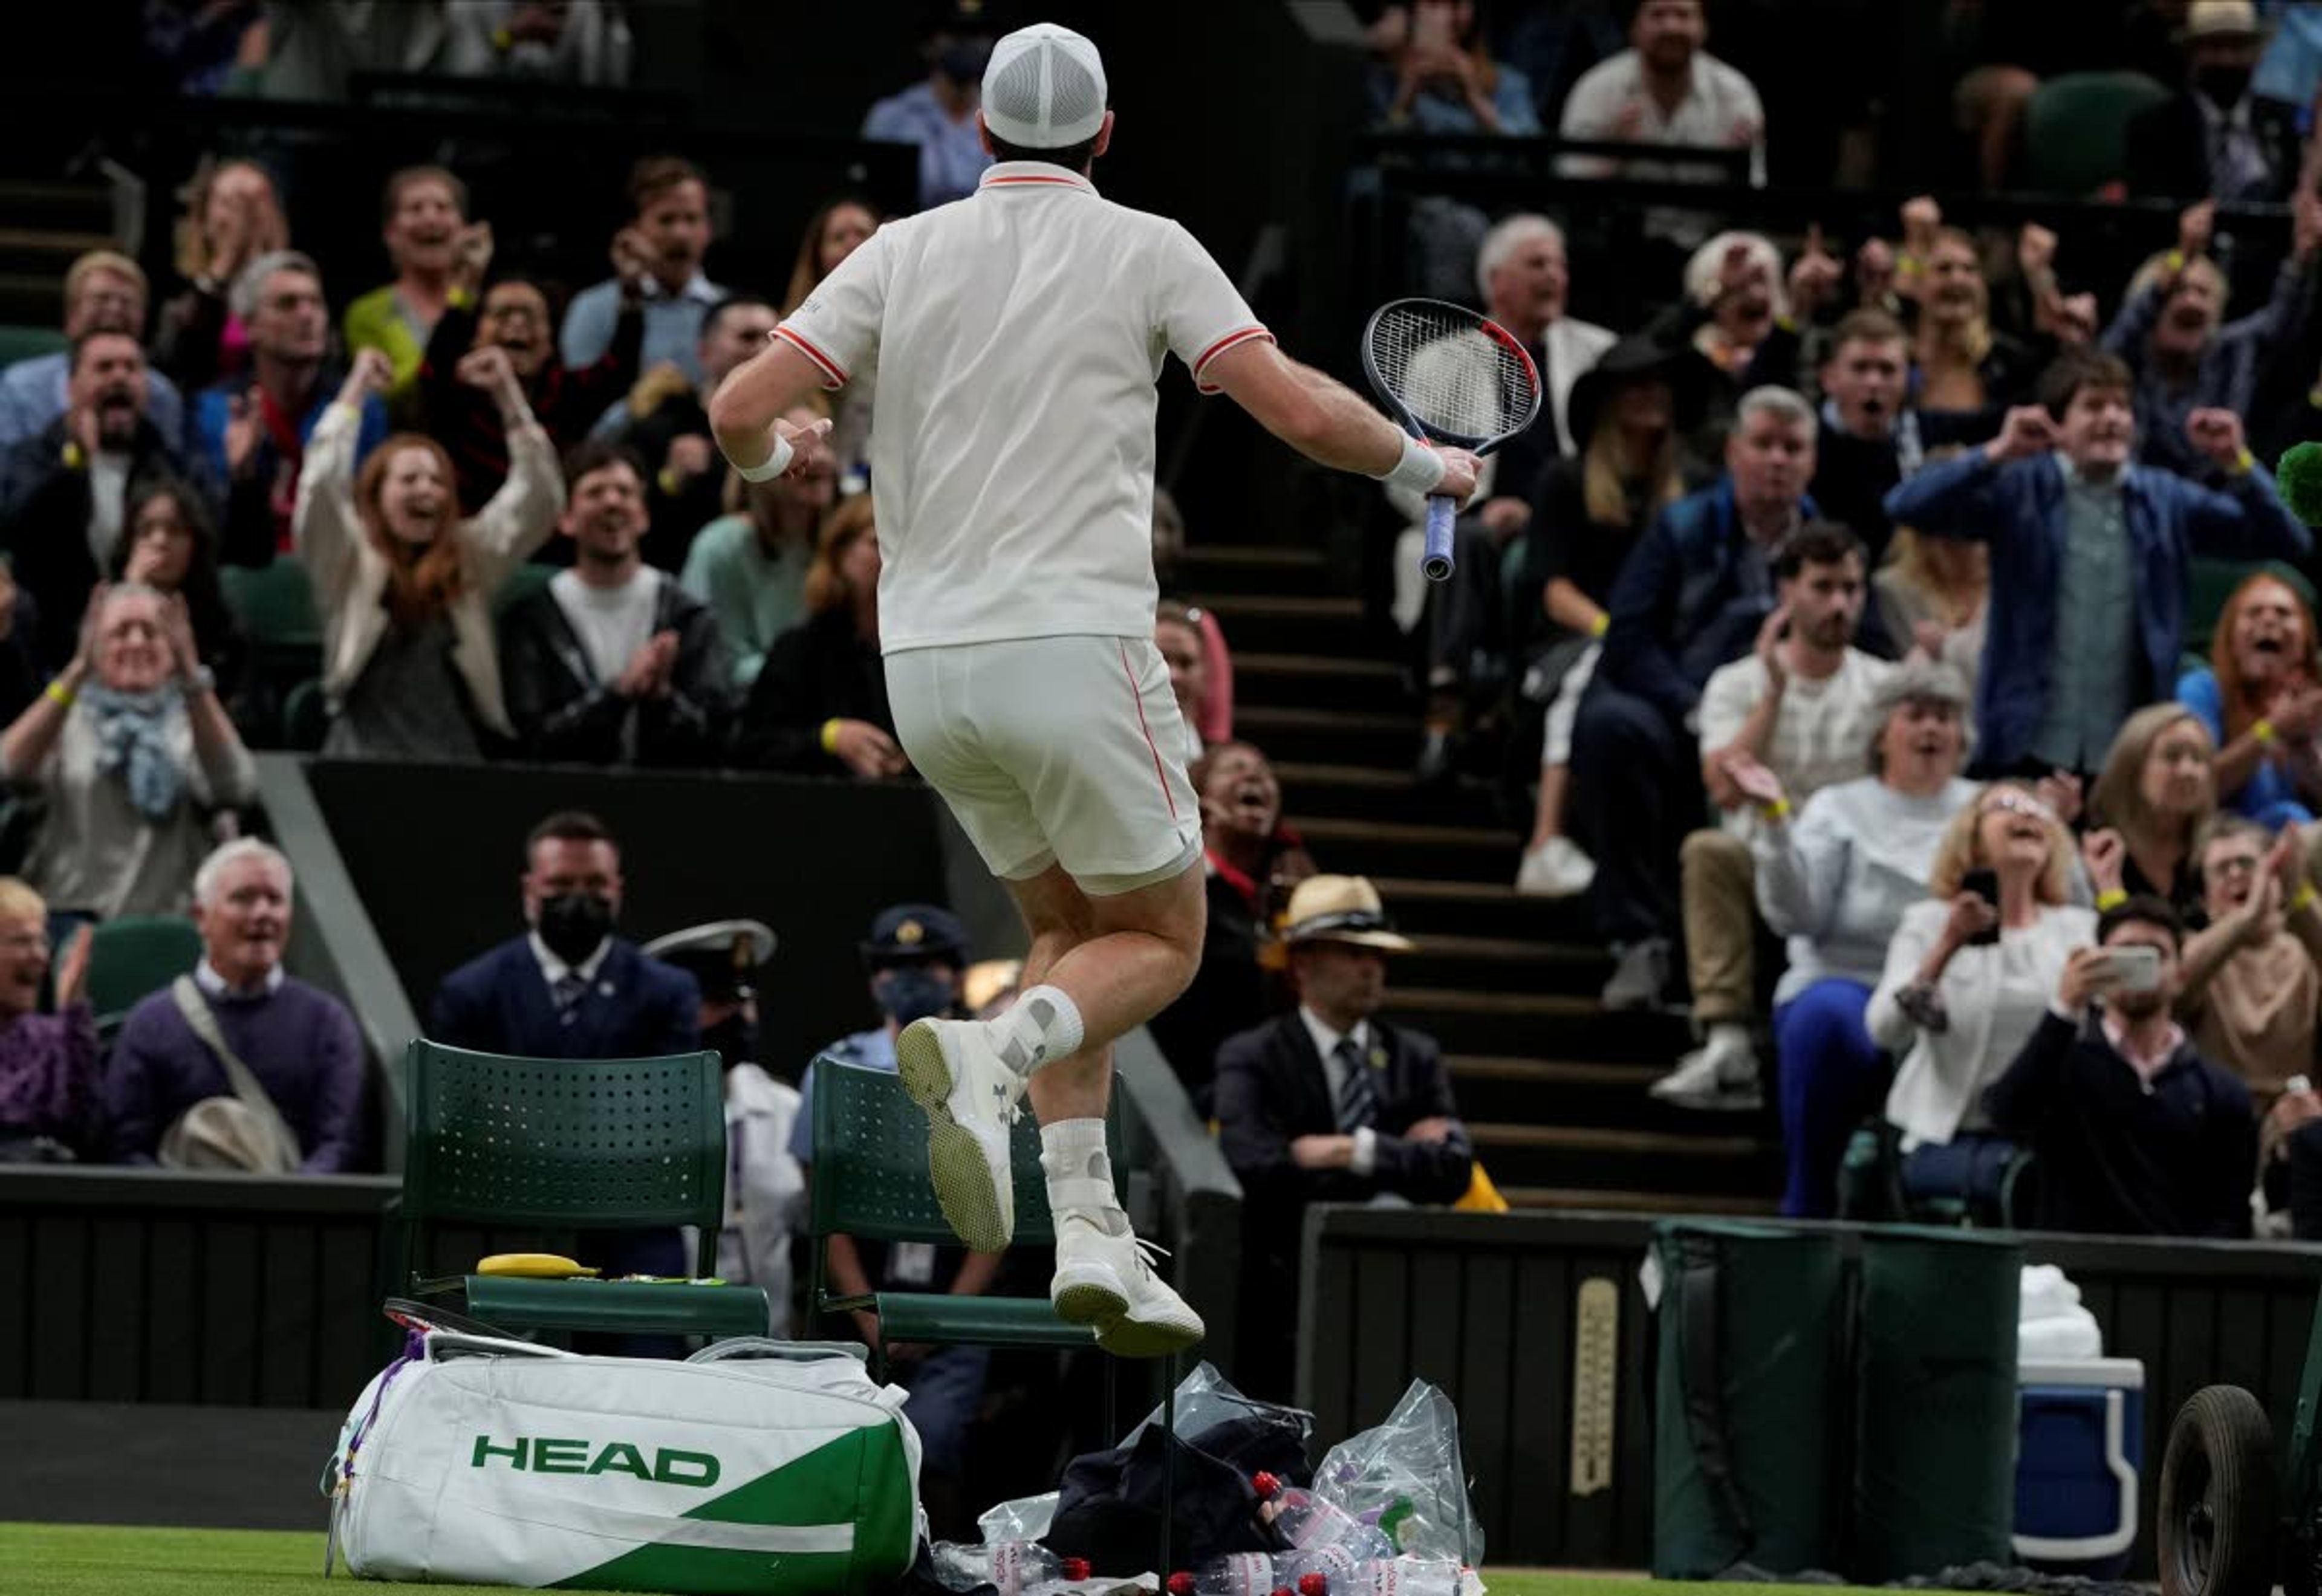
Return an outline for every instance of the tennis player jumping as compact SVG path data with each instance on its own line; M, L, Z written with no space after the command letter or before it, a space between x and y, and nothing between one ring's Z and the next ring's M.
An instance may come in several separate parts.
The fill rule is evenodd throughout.
M1104 1141L1112 1042L1166 1007L1192 979L1205 929L1200 818L1166 666L1151 642L1156 597L1150 540L1157 380L1166 353L1176 353L1203 393L1225 392L1280 439L1318 462L1464 500L1475 490L1475 457L1414 442L1349 388L1282 355L1226 275L1177 223L1101 199L1087 175L1114 131L1102 62L1092 41L1059 25L1034 24L998 41L983 82L982 134L996 159L974 196L883 226L846 260L713 397L709 417L724 454L751 481L803 469L821 451L827 422L800 429L779 420L816 384L833 389L875 368L878 393L871 456L879 510L881 644L900 743L1019 904L1031 936L1019 1001L994 1021L920 1020L898 1040L899 1072L930 1121L929 1172L946 1218L970 1248L998 1250L1013 1234L1009 1127L1028 1087L1056 1230L1053 1306L1120 1355L1159 1356L1199 1341L1202 1321L1154 1272L1116 1197Z

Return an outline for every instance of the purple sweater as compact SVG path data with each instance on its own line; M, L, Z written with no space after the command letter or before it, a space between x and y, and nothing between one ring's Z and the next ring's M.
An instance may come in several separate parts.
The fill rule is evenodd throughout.
M285 979L274 992L253 997L205 994L224 1039L257 1077L300 1145L306 1173L349 1172L360 1148L365 1096L365 1061L352 1017L335 999L296 979ZM114 1045L105 1089L112 1158L117 1163L152 1163L163 1134L194 1102L233 1093L224 1068L187 1024L169 990L149 996L132 1011Z
M97 1037L90 1008L77 1002L57 1015L25 1014L0 1031L0 1136L49 1135L87 1156L95 1150L101 1090Z

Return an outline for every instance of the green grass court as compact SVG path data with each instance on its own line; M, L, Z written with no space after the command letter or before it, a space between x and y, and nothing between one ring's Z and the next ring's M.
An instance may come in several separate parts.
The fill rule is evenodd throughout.
M0 1523L0 1594L14 1596L289 1596L348 1591L351 1583L343 1571L327 1582L321 1573L325 1538L320 1533L138 1528ZM1485 1578L1493 1596L1640 1596L1654 1588L1647 1580L1486 1568ZM1843 1596L1841 1587L1698 1584L1684 1588L1701 1596ZM435 1585L418 1588L443 1592L499 1591L506 1587Z

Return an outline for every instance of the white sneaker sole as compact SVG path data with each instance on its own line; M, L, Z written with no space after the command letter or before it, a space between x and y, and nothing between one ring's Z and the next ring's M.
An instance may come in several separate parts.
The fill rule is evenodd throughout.
M1763 1107L1762 1090L1756 1089L1723 1089L1706 1092L1665 1090L1658 1083L1648 1090L1655 1099L1679 1108L1710 1112L1746 1112L1758 1110Z
M1146 1303L1147 1314L1137 1316L1117 1273L1102 1263L1082 1263L1060 1267L1051 1287L1051 1303L1059 1318L1070 1323L1093 1327L1100 1349L1123 1358L1161 1357L1191 1348L1205 1337L1205 1324L1171 1291L1165 1301Z
M957 1082L932 1020L919 1020L905 1029L897 1041L898 1070L909 1096L926 1114L928 1123L928 1171L939 1207L958 1238L972 1250L994 1253L1008 1246L1012 1238L1012 1192L1004 1197L995 1185L995 1174L980 1138L955 1117L949 1100Z

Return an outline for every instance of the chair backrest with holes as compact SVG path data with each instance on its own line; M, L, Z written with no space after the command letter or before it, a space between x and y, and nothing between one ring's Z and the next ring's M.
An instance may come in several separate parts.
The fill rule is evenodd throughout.
M410 1045L407 1081L409 1101L401 1216L414 1225L437 1219L523 1226L645 1228L692 1225L701 1228L700 1272L710 1273L724 1209L726 1149L721 1071L716 1052L648 1059L590 1061L531 1059L471 1052L419 1040Z

